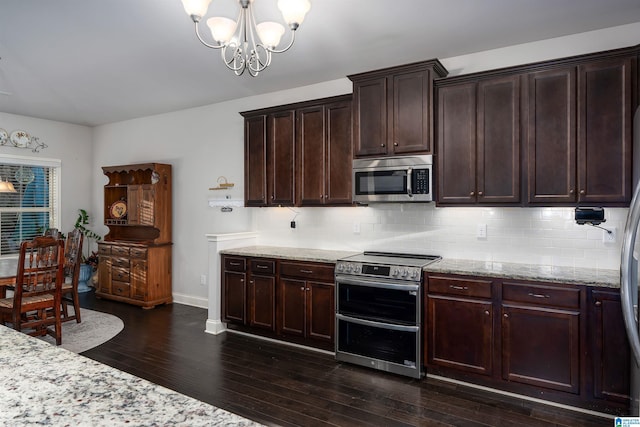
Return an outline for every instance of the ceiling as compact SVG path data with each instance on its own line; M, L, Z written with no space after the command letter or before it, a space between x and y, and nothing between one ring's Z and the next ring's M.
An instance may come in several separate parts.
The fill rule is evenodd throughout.
M185 13L180 0L114 0L98 1L76 0L0 0L0 111L10 113L91 126L193 107L341 78L350 74L432 58L446 58L501 47L626 24L640 21L640 0L310 0L313 6L297 33L295 45L287 52L274 57L272 66L255 78L245 75L238 77L224 67L218 52L205 48L195 37L192 20ZM254 0L257 21L270 20L282 22L275 0ZM219 15L235 18L238 8L236 0L213 0L206 17Z

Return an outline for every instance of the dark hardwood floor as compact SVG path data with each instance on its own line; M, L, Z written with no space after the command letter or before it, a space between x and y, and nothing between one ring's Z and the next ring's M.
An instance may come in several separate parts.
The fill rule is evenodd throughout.
M267 425L296 426L494 426L611 426L612 420L571 411L431 379L421 381L337 362L329 355L229 333L216 336L205 333L206 310L178 304L166 305L147 310L121 303L96 298L93 291L80 296L82 307L115 314L124 321L125 329L111 340L82 354L90 358L176 391Z

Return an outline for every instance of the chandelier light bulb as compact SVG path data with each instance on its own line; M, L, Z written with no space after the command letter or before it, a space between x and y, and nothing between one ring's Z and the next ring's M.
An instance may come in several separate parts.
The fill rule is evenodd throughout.
M225 17L211 17L206 22L211 31L212 36L215 40L221 44L228 44L235 32L237 27L237 22Z
M212 0L181 0L186 13L193 18L194 16L198 18L198 20L204 16L207 12L209 6Z
M308 0L278 0L278 7L282 13L284 20L294 31L303 21L307 12L310 10L310 4Z
M274 49L280 42L281 38L285 31L285 29L282 25L275 22L264 22L257 25L256 28L259 37L261 41L266 47Z

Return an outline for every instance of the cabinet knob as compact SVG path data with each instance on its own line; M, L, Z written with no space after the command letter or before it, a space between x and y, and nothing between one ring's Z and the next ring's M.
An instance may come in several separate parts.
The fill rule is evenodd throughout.
M272 195L271 198L273 201L275 196L273 195Z
M595 305L599 307L600 305L601 307L602 303L601 301L597 301L596 300Z
M324 197L321 193L320 198L321 199Z
M305 290L305 287L304 286L299 289L303 291Z
M385 147L385 144L383 143L379 145L382 147Z
M569 195L570 193L571 195L575 193L574 189L570 189L569 191Z
M504 313L503 316L503 317L508 318L509 317L508 313Z
M475 194L474 190L473 192L472 190L469 194L470 196L474 196Z
M250 280L249 283L252 284L255 282L252 280Z
M478 196L483 196L483 192L481 191L479 191L478 194Z
M489 315L490 314L489 310L485 310L484 314L485 312L485 315Z
M582 195L586 194L586 191L583 189L581 189L579 193Z
M398 146L398 143L396 142L393 143L394 146Z

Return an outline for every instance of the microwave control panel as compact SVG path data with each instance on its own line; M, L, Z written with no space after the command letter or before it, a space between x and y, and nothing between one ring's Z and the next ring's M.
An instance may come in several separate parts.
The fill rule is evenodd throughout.
M414 169L412 172L413 176L412 183L412 192L415 194L429 194L430 189L429 174L429 169Z

